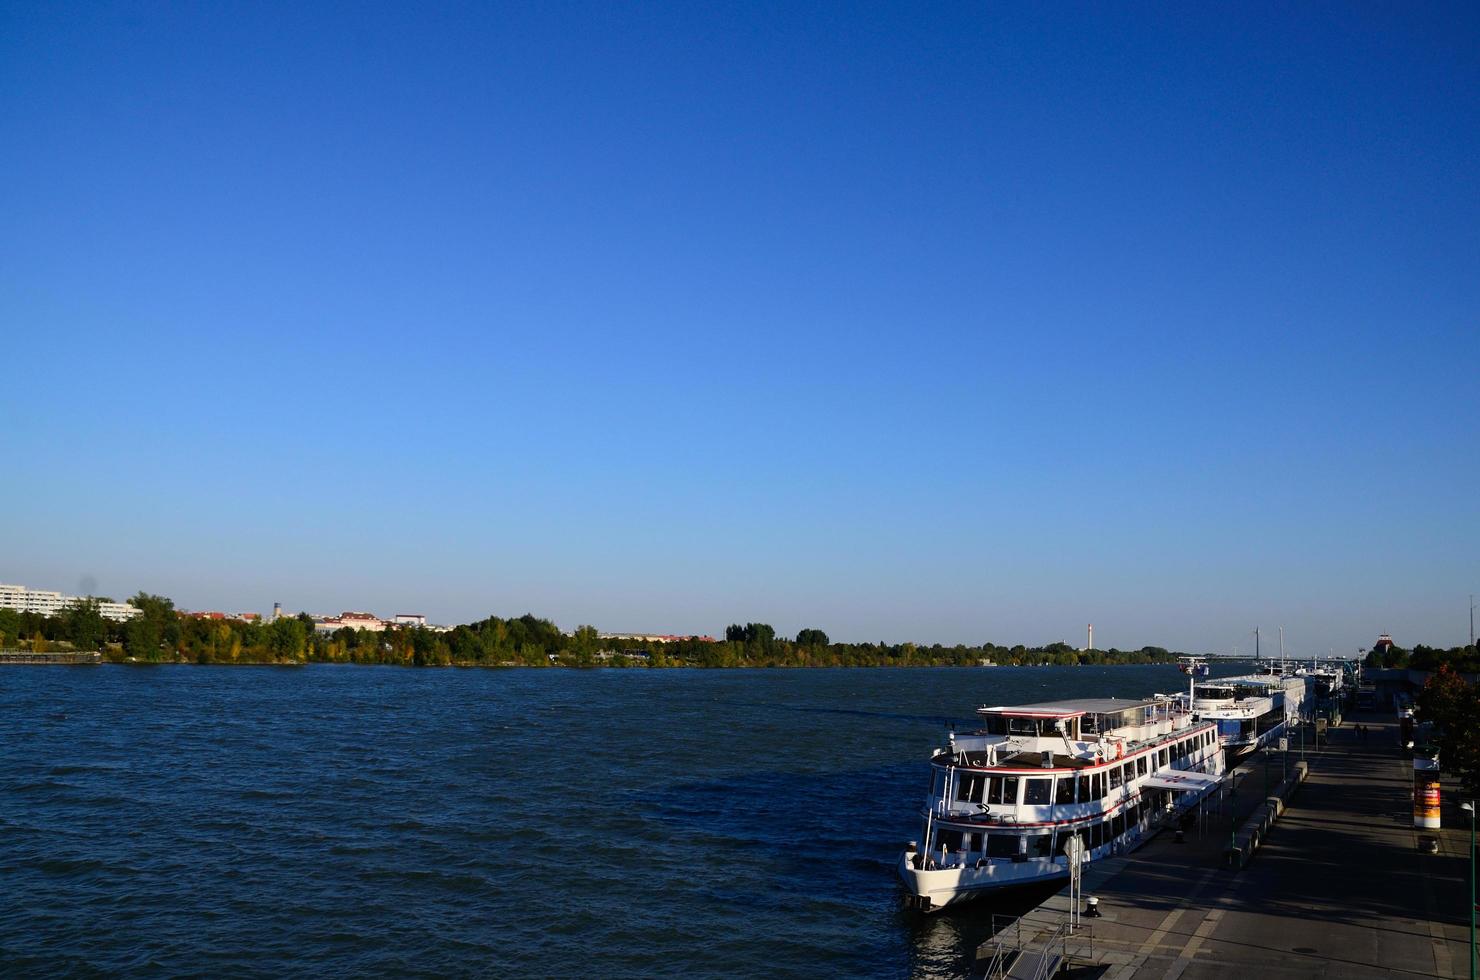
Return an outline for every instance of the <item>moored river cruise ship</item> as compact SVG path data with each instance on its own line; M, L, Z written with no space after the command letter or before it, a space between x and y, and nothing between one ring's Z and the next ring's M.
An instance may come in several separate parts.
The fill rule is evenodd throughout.
M1091 699L979 708L983 727L970 733L952 733L932 757L930 791L922 815L921 840L908 845L897 866L913 908L927 911L1010 887L1037 883L1069 875L1066 843L1077 835L1083 843L1083 860L1092 861L1132 850L1178 812L1194 805L1218 785L1225 767L1214 724L1194 720L1184 700L1159 697L1151 700Z
M1289 724L1298 722L1302 716L1308 684L1305 676L1274 671L1196 682L1192 696L1192 708L1198 718L1216 723L1219 741L1226 753L1228 765L1232 765L1258 748L1271 744L1285 733Z

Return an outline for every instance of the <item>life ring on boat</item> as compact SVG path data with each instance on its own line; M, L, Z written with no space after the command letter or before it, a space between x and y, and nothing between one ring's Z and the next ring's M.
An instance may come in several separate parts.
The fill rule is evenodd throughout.
M1113 760L1120 760L1124 755L1125 750L1124 743L1118 740L1115 744L1115 748Z

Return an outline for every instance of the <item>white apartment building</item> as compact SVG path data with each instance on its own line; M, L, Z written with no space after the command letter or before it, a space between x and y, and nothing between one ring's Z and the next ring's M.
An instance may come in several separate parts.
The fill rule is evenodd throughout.
M345 611L338 616L320 618L315 620L315 630L319 632L330 633L342 628L380 632L386 629L387 623L371 613L363 612Z
M34 590L20 585L0 584L0 608L7 608L49 616L59 615L72 605L80 601L82 597L65 595L57 591ZM117 621L126 621L140 614L140 609L126 603L110 602L99 602L99 611L104 618Z

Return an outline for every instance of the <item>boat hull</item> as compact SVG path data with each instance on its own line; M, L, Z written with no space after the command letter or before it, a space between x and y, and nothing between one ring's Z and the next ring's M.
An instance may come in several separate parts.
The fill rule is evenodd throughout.
M979 866L971 865L947 868L919 869L913 865L914 853L906 852L900 859L897 870L900 878L909 894L909 905L918 911L933 912L952 905L1029 886L1068 879L1067 866L1046 860L1031 860L1019 862L985 861Z

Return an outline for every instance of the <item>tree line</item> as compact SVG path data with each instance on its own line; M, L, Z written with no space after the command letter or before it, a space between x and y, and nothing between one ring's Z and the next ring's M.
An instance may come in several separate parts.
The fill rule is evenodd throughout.
M1393 645L1378 644L1374 646L1364 659L1364 666L1371 668L1399 668L1434 672L1444 668L1467 673L1480 672L1480 656L1474 646L1462 646L1445 649L1418 644L1410 650Z
M722 641L692 638L671 642L603 638L588 624L566 634L551 621L528 614L514 618L491 617L444 631L403 625L378 632L343 627L332 632L316 631L313 619L304 613L268 622L200 618L180 613L167 597L141 592L127 601L142 612L124 623L103 618L96 599L81 600L54 617L0 608L0 648L101 650L109 660L214 664L254 664L322 662L419 666L476 665L486 666L753 667L975 666L987 662L999 665L1159 663L1173 661L1178 654L1161 647L1080 651L1063 642L1037 646L993 644L834 643L822 629L806 628L788 640L764 622L729 626Z

